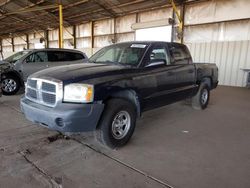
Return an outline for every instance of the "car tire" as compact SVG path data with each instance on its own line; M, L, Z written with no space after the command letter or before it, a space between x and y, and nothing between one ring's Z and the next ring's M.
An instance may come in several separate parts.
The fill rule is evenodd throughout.
M209 86L205 83L201 83L199 89L197 93L192 99L192 106L193 108L198 110L202 110L206 108L209 102L210 95L210 91Z
M20 80L15 76L11 75L7 75L2 78L2 89L3 95L15 95L19 90L21 85Z
M96 131L95 132L96 139L104 145L112 149L121 147L125 145L130 139L134 131L136 124L136 110L134 105L127 101L122 99L112 99L107 102L107 103L104 111Z

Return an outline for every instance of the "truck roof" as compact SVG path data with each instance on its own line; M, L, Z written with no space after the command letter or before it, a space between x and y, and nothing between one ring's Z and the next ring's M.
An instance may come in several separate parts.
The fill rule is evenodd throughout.
M184 45L184 44L173 42L158 41L130 41L128 42L115 43L118 44L136 44L134 43L141 44L149 44L147 45L152 44L162 43L171 44Z

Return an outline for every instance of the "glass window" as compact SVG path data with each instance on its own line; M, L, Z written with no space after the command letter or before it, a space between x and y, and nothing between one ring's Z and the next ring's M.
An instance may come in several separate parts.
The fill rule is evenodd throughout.
M163 47L155 47L155 49L154 47L150 53L150 62L155 61L160 61L158 62L163 61L166 65L170 64L170 62L166 49Z
M84 59L84 56L83 55L79 53L69 52L64 52L66 57L65 58L66 61L73 61L80 60Z
M71 58L74 60L80 60L85 59L84 55L79 53L71 53L73 57Z
M82 54L78 53L71 52L61 51L48 51L48 60L51 62L55 62L70 61L74 61L84 59L84 56Z
M48 57L46 52L37 52L33 53L29 56L26 58L26 63L30 63L43 62L48 62Z
M183 46L174 46L170 48L170 53L173 58L175 62L175 64L188 64L191 58L188 52L187 53L187 49Z
M4 60L10 63L14 63L18 60L23 57L30 52L28 51L20 51L22 52L18 52L7 58Z
M50 62L54 62L67 61L66 56L67 55L63 52L57 51L48 51L48 61Z
M137 44L126 43L122 44L112 45L104 48L99 51L90 58L90 62L91 61L95 63L106 63L128 65L137 66L140 61L147 47L147 45L143 44Z

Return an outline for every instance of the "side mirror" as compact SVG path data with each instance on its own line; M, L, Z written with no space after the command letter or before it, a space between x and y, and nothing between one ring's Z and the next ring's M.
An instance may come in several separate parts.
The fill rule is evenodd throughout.
M150 61L148 65L145 66L147 67L155 66L162 65L166 65L166 61L162 59L154 59Z

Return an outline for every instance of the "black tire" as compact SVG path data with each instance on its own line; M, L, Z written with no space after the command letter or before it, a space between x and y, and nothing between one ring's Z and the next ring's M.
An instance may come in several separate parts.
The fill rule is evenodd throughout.
M7 76L3 76L2 81L2 89L3 95L15 95L19 90L21 85L20 81L16 76L12 75L5 75ZM12 84L10 85L7 84Z
M133 104L125 100L121 99L112 99L107 102L107 103L104 111L96 131L95 132L96 139L103 144L112 149L121 147L125 145L130 139L134 131L136 124L136 110ZM122 118L126 123L125 119L123 119L122 115L130 117L127 120L130 118L130 126L126 125L123 126L121 122L120 122L122 126L120 128L116 127L116 121L120 121L119 117L120 118ZM118 134L121 128L123 132L126 129L122 138L116 138L120 135ZM114 130L119 129L118 132Z
M205 83L201 83L199 89L197 93L192 99L192 106L193 108L198 110L202 110L206 108L209 102L210 95L210 91L209 86Z

